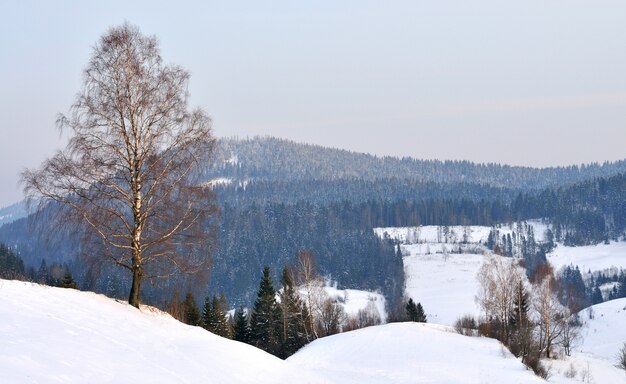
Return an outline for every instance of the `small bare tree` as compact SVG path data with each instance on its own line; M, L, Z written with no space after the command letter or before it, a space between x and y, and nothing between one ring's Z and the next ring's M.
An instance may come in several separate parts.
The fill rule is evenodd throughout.
M566 356L571 356L571 352L572 348L576 347L579 342L582 338L581 331L581 327L582 325L579 318L577 314L575 314L564 320L563 326L562 337L562 345L564 352Z
M342 327L347 317L342 305L335 300L326 295L326 298L322 301L319 314L321 315L317 319L316 327L318 328L318 333L323 337L336 334L342 331Z
M622 347L619 351L617 355L617 360L616 367L625 371L626 373L626 342L624 342Z
M70 110L69 116L60 115L57 126L70 132L69 143L65 149L43 163L41 169L24 171L22 179L26 195L43 205L51 201L61 210L56 215L62 223L79 224L87 239L98 239L99 248L97 254L130 271L132 276L129 304L139 307L141 284L144 278L169 276L173 273L207 271L209 260L207 223L215 212L210 190L197 183L198 170L207 160L214 142L208 116L201 110L187 111L189 73L177 66L163 64L155 37L143 36L136 27L125 24L111 29L98 41L85 71L83 86Z
M294 274L295 282L299 288L303 291L305 304L308 308L307 319L304 319L306 324L315 324L321 313L323 302L326 296L323 288L324 282L317 272L314 257L309 251L300 251L297 256L296 264L294 270ZM319 337L316 327L306 327L307 333L307 339L311 341Z
M540 283L535 284L533 292L533 306L537 314L537 323L539 330L539 342L540 350L545 353L546 357L550 358L554 346L562 341L563 333L567 325L569 314L568 310L560 304L556 295L556 283L553 275L546 275Z
M475 299L484 311L486 321L499 328L496 332L499 339L507 344L510 333L510 320L513 314L516 291L516 283L521 280L521 274L516 265L509 260L498 256L492 256L487 259L481 267L478 273L477 278L480 285L478 294Z

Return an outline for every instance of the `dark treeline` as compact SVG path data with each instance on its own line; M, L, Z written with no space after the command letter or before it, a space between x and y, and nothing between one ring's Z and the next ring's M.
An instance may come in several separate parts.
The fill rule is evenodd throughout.
M266 265L277 271L284 265L291 265L298 251L308 250L315 256L321 274L333 279L340 287L379 290L389 298L401 298L404 280L401 256L396 254L393 242L378 239L366 222L356 219L354 207L349 204L318 207L308 203L300 203L292 205L279 204L253 205L244 208L227 206L223 208L223 222L220 228L219 246L215 256L209 290L225 292L228 297L242 299L242 305L250 304L259 271Z
M442 183L392 178L372 180L355 179L321 180L303 180L297 181L291 180L273 181L261 179L224 185L216 185L214 189L222 204L242 206L254 203L259 204L276 203L293 204L304 201L317 205L327 205L347 201L356 204L370 201L427 200L449 200L494 201L511 202L517 195L519 191L511 189L492 187L488 185L471 183L442 184Z
M321 273L330 277L342 287L382 290L391 302L401 296L403 281L402 263L391 242L377 238L371 229L375 227L434 225L479 225L492 226L498 223L544 218L553 224L554 240L573 245L591 244L623 237L626 226L626 176L622 174L604 179L596 179L572 186L535 192L515 193L515 199L509 190L473 184L444 185L403 181L393 179L373 181L353 180L286 182L252 182L244 188L218 187L223 206L209 290L224 292L232 303L249 305L253 297L258 273L266 265L275 271L291 263L298 251L307 250L315 255ZM25 219L0 227L0 240L19 250L25 264L37 268L43 258L51 263L68 264L80 285L116 297L126 291L127 280L124 273L106 269L103 277L74 261L82 248L70 241L58 240L52 246L30 233ZM164 299L161 292L179 283L173 282L146 291L145 302L158 303ZM194 287L193 291L201 295L208 287Z
M612 239L617 240L624 236L626 229L626 174L621 174L612 177L603 179L599 178L568 187L546 190L538 194L520 194L511 205L512 218L519 219L534 217L548 217L553 225L556 239L564 241L568 245L578 245L595 244Z
M24 279L26 276L26 271L23 260L14 252L4 244L0 242L0 278L5 279Z

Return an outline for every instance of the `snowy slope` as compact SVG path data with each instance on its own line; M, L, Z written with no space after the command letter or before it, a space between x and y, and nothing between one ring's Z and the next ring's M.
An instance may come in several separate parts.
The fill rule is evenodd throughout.
M428 322L437 324L452 325L460 317L467 314L477 317L482 313L474 298L478 291L477 274L484 261L483 252L489 252L480 244L486 242L492 228L481 226L451 226L445 230L440 226L424 226L420 227L376 228L375 233L381 237L387 236L402 242L401 249L405 273L405 292L407 296L422 304L426 313ZM503 234L510 229L503 226L500 230ZM462 253L451 253L458 252L460 247Z
M592 356L609 361L614 361L618 351L626 340L626 298L614 300L592 306L593 318L590 320L586 309L581 312L581 316L587 324L583 333L584 338L583 342L577 350Z
M384 322L387 317L385 306L385 299L383 295L379 293L362 290L347 289L343 290L339 289L335 286L331 285L327 285L323 287L323 289L330 299L335 301L342 305L346 314L350 316L357 316L360 310L365 310L369 305L373 305L382 321ZM303 291L302 295L306 295Z
M595 305L590 308L594 318L589 317L590 309L581 310L580 317L585 323L581 333L582 339L574 349L571 357L567 357L562 360L555 360L551 362L553 373L552 382L559 383L582 382L586 373L589 378L587 382L621 384L626 384L626 372L615 367L617 353L626 340L626 299L619 299ZM576 372L574 380L564 377L565 373L573 367Z
M541 382L493 340L460 336L446 327L411 323L384 325L333 336L315 341L284 362L250 346L218 337L197 327L191 327L178 322L168 315L146 307L140 311L128 305L95 294L0 279L0 383L191 383L202 382L225 383L361 383L526 383Z
M317 340L287 360L292 366L315 370L329 383L485 383L544 383L529 371L496 341L491 339L462 336L453 332L450 328L429 324L407 323L396 323L353 331Z
M405 291L407 296L422 304L427 315L427 321L433 323L451 325L460 317L467 314L477 317L480 313L480 309L474 298L478 291L477 273L484 261L484 256L476 254L450 254L446 257L442 254L426 254L420 253L419 246L413 245L402 246L403 251L410 252L410 256L405 256L403 260L405 271Z
M556 248L552 252L547 255L548 261L558 270L562 267L569 265L578 265L581 272L594 271L599 271L611 268L611 267L626 268L626 242L612 242L609 244L603 244L575 247L567 247L559 243Z
M198 327L187 326L162 313L146 308L141 311L103 296L74 290L46 287L20 282L0 280L0 383L188 383L205 382L251 383L295 382L296 375L286 367L285 362L253 347L218 337Z

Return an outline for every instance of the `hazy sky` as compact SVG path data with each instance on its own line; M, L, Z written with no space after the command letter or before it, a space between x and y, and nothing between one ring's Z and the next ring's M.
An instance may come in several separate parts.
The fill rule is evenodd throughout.
M111 26L127 21L159 38L164 61L181 65L191 72L191 105L203 107L213 118L216 136L241 136L268 135L375 154L509 163L518 165L549 166L626 158L626 1L529 0L391 1L154 1L0 1L0 207L21 199L17 174L26 167L35 167L64 144L54 126L56 113L67 111L80 87L82 71L98 38Z

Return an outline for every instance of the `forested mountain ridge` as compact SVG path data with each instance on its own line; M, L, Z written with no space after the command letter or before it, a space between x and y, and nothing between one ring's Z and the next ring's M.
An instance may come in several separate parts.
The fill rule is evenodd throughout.
M269 138L247 140L221 139L216 147L213 166L205 172L204 180L211 183L222 210L209 287L194 287L200 292L224 292L231 302L247 305L253 297L260 272L266 264L276 273L294 261L297 251L308 250L317 258L319 271L346 288L378 290L386 295L390 302L402 295L403 277L402 260L392 242L375 236L372 229L378 227L433 225L476 225L491 226L501 223L541 218L553 223L556 239L579 245L624 238L626 227L626 171L624 162L542 169L461 162L448 162L378 157ZM100 275L78 261L81 247L70 241L69 233L61 233L52 245L43 240L45 236L31 233L26 218L0 227L0 240L19 253L27 267L41 268L41 262L68 264L81 287L116 297L127 290L128 281L123 271L104 269ZM145 293L149 302L158 303L166 299L157 290L170 292L174 287L161 285L154 290L148 289ZM49 232L54 231L41 222L39 227Z
M527 190L568 185L597 177L607 177L626 171L626 161L608 162L560 167L538 168L503 165L499 164L481 164L463 161L420 160L408 157L379 157L371 155L307 144L302 144L287 140L270 137L257 137L250 139L220 138L215 149L213 165L206 172L206 179L224 178L241 181L252 179L261 179L286 181L295 180L326 180L349 179L373 180L384 179L407 179L422 182L433 182L446 184L465 183L485 184L494 187Z

